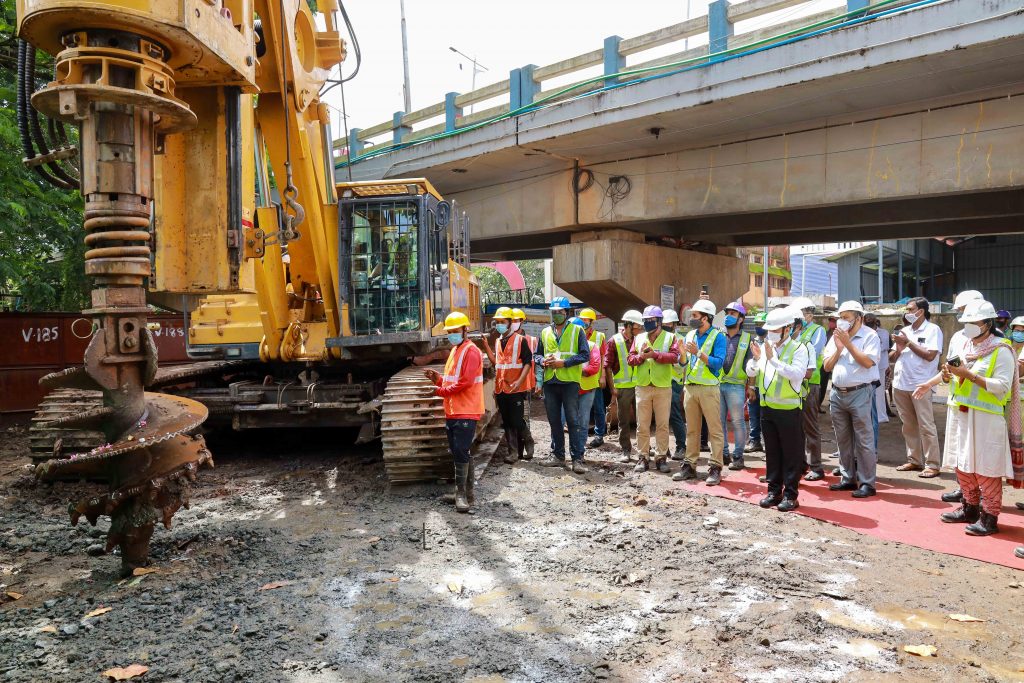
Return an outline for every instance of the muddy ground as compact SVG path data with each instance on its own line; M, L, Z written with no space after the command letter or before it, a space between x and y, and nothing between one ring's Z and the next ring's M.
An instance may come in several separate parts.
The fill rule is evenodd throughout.
M874 539L814 520L682 490L665 475L594 471L581 476L522 463L510 468L497 457L481 477L476 515L459 515L439 499L443 486L387 487L378 453L345 445L347 436L258 434L211 441L218 468L201 473L191 510L179 512L172 531L157 530L151 551L156 573L121 582L118 557L86 555L105 527L69 526L65 504L82 486L26 486L23 425L0 432L0 590L23 595L0 606L0 681L100 681L104 669L137 663L150 667L142 681L795 681L1024 681L1024 575L1019 571ZM897 422L883 427L883 460L896 465L903 460ZM939 656L922 659L902 652L905 644L935 645ZM547 428L535 403L534 427L539 445L547 442ZM987 621L959 624L946 616L964 612ZM914 481L939 492L950 484L945 480ZM880 477L897 478L891 467L880 467Z

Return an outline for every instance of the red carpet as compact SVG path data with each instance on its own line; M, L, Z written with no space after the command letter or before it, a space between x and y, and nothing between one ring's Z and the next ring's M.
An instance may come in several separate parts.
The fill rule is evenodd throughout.
M972 537L964 533L964 525L942 523L938 517L943 512L955 509L954 505L939 501L940 490L902 487L878 479L876 496L868 499L853 499L848 492L832 492L827 487L838 480L834 476L821 481L801 483L797 514L832 523L860 533L925 549L983 561L1024 570L1024 559L1015 558L1014 549L1024 545L1024 512L1012 505L1005 505L999 517L1000 533L987 537ZM720 486L707 486L701 481L683 483L685 487L695 492L757 504L766 494L766 485L758 481L765 468L749 467L742 471L723 470L724 478ZM769 509L764 514L790 514Z

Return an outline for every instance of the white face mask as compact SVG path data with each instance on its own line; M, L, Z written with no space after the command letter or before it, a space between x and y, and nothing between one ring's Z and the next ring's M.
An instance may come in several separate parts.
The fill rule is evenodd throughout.
M845 319L840 318L836 324L837 329L842 331L847 332L853 327L853 323Z
M964 326L964 333L969 339L973 339L977 337L983 333L983 329L978 325L974 323L966 323Z
M907 312L904 316L907 323L912 325L917 322L918 316L916 312Z
M782 340L782 335L780 331L768 331L766 337L769 342L773 344L777 344Z
M520 330L522 326L522 322L520 321L515 321L511 323L511 330L514 331L518 331Z

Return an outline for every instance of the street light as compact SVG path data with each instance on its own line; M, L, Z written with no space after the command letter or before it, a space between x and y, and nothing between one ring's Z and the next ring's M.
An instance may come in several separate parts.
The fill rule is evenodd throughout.
M477 62L476 57L471 57L450 45L449 50L465 58L471 62L473 66L471 88L474 92L476 89L475 83L477 72L481 73L490 70ZM470 113L474 112L472 103L470 106Z

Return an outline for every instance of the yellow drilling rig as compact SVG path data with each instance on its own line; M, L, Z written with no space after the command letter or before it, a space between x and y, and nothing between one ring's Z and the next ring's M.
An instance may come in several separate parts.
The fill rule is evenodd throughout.
M79 188L85 202L86 273L90 276L94 332L81 366L42 379L49 390L30 433L40 480L87 479L106 483L107 491L71 504L71 519L111 516L108 551L119 545L125 573L144 563L156 521L168 525L179 506L188 505L189 483L213 459L196 430L207 418L237 428L358 425L363 439L382 437L386 469L393 482L452 476L445 446L442 405L418 368L444 355L443 314L460 309L481 329L479 287L469 268L469 220L423 179L335 183L328 108L320 94L345 56L337 0L319 0L320 25L304 0L18 0L19 67L31 72L36 48L55 56L54 80L37 90L31 73L19 74L19 122L25 125L26 163L59 186ZM160 369L146 315L151 301L183 302L194 365ZM73 150L64 126L78 127L78 151Z

